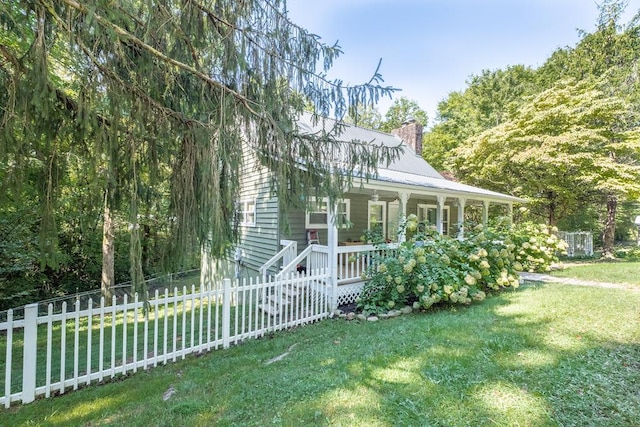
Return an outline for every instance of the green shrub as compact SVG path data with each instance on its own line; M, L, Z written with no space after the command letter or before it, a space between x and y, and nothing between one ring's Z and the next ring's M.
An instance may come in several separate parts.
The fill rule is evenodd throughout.
M465 240L461 241L440 235L434 228L418 223L415 215L410 215L402 226L407 235L407 240L393 249L388 245L378 245L384 255L376 255L365 273L366 282L358 302L359 308L367 314L384 312L410 303L415 308L426 309L437 303L456 304L467 304L485 299L486 291L519 286L518 270L544 271L557 259L556 252L564 248L564 243L543 226L527 223L517 226L505 226L504 222L486 229L481 225L465 228Z
M624 259L628 261L640 261L640 246L629 248L622 248L615 251L615 257L618 258Z
M533 272L545 272L550 271L552 263L557 262L559 253L566 255L567 244L556 236L558 229L555 227L549 227L544 224L537 224L530 222L524 222L511 227L507 231L510 238L516 246L515 257L522 265L524 271Z

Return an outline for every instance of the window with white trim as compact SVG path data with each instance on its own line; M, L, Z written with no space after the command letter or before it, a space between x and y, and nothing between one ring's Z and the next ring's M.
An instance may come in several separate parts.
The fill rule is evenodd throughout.
M379 232L381 237L384 238L386 237L386 202L382 201L373 201L369 200L368 203L368 229L373 232Z
M312 210L306 213L305 222L305 227L308 229L328 229L328 198L324 198L320 200L316 201L315 198L311 198L311 202ZM336 221L343 228L347 228L350 223L350 199L343 199L338 201L337 202L337 216Z
M256 199L242 199L239 204L239 222L241 226L256 226Z
M400 202L396 200L388 203L387 227L388 239L394 242L398 241L399 228L400 218Z
M417 204L417 213L418 221L432 226L437 227L437 206L428 204ZM450 216L450 206L444 206L442 212L443 216L442 220L443 224L443 234L447 236L449 232Z

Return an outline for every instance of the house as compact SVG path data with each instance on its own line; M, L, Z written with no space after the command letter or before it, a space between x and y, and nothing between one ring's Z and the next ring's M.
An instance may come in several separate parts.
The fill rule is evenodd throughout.
M313 211L289 210L288 215L289 230L286 234L279 221L278 203L270 191L270 173L248 156L240 201L240 240L235 256L251 275L272 275L286 273L302 266L306 268L325 267L331 271L332 283L337 288L334 305L350 302L357 296L362 285L361 274L366 266L364 262L354 261L354 254L370 251L374 248L362 240L363 231L377 229L388 242L396 242L404 237L398 234L400 219L414 213L420 220L434 225L440 233L460 237L465 210L473 208L477 210L482 221L486 223L491 209L500 208L503 214L512 215L512 204L525 201L516 197L447 180L422 158L422 126L414 122L408 122L392 134L385 133L346 124L338 137L345 141L362 141L390 147L402 146L401 155L389 165L379 168L375 179L355 178L353 187L346 192L335 213L328 210L326 200L318 200ZM334 126L336 122L330 119L313 120L310 115L303 115L298 123L300 131L314 133ZM342 216L340 223L349 223L350 227L338 227L333 220L335 215Z

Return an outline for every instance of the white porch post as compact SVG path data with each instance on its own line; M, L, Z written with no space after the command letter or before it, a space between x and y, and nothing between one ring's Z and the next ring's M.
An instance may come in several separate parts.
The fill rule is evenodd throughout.
M330 302L331 306L330 307L331 311L335 311L337 308L337 264L338 256L337 252L338 242L338 230L336 221L337 211L337 206L335 206L329 210L327 217L327 224L328 228L327 232L328 236L327 240L328 250L328 262L329 284L331 288Z
M488 222L489 206L490 202L487 200L483 200L483 205L482 222L484 226L486 226Z
M398 192L399 199L400 203L400 215L403 220L406 219L407 213L407 203L410 197L410 193L406 192ZM398 235L398 241L401 243L406 241L406 234L404 230Z
M462 241L464 238L464 211L466 202L466 198L462 197L458 197L458 210L457 214L458 232L458 237L457 235L458 240Z
M442 235L444 230L443 229L443 217L444 205L446 198L443 196L437 196L436 222L437 232Z

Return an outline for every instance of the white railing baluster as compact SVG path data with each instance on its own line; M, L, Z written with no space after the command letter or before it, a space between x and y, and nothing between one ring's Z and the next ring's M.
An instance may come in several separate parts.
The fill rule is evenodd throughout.
M86 385L90 385L91 369L92 332L92 320L93 316L92 312L93 306L93 302L91 297L88 302L87 327L87 337L86 360Z
M149 323L148 296L148 292L146 296L146 301L142 301L143 309L143 313L144 317L143 322L144 327L143 332L143 352L142 359L143 370L147 370L148 354L149 354L148 347L148 337Z
M169 316L168 305L168 290L169 289L165 288L164 297L164 323L163 346L163 364L166 365L168 357L167 352L168 330L168 320Z
M231 283L231 279L224 279L223 284L223 302L222 325L222 334L223 348L228 348L230 344L230 323Z
M117 313L116 296L114 295L112 296L111 329L111 378L115 378L115 366L116 344L117 320Z
M104 371L104 342L105 344L104 333L105 325L104 321L105 313L105 299L103 295L100 299L100 319L99 334L100 338L99 347L98 370L99 374L98 377L98 381L102 383Z
M61 322L61 336L60 353L61 357L60 364L60 394L63 394L65 391L66 367L66 343L67 321L67 305L66 301L63 301L61 311L62 311Z
M192 285L191 289L190 308L191 319L190 330L190 342L189 353L193 352L195 340L195 312L196 308L195 299L195 285Z
M159 292L156 288L154 298L154 334L153 338L154 342L153 361L153 366L157 368L158 356L158 342L159 336L158 338L159 329L158 325L159 311L158 303L159 299Z
M133 334L132 357L132 365L133 373L137 373L138 348L138 309L139 297L137 291L134 295L134 300L133 309L132 313L134 322L133 323Z
M77 391L79 383L78 381L79 373L79 325L80 301L76 300L75 304L74 323L74 346L73 350L74 356L74 366L73 389Z
M186 317L187 303L186 286L183 286L182 297L182 334L181 341L182 345L181 356L183 360L185 358L186 334Z
M198 307L199 305L199 318L198 341L198 352L202 352L203 346L203 331L204 333L203 326L204 314L203 312L204 308L203 304L204 300L203 287L201 283L200 285L199 302Z
M13 310L11 309L7 311L7 333L5 367L5 408L9 408L11 401L12 368L12 361L13 339Z
M53 312L53 304L48 304L46 328L47 326L46 360L45 387L45 396L46 398L50 397L51 390L52 370L52 342L53 326L52 322Z
M219 347L219 339L220 315L220 295L218 290L216 290L215 297L214 302L215 300L215 349L217 350Z
M177 320L178 314L177 310L178 304L178 299L177 301L178 294L177 287L174 287L173 308L173 342L172 359L174 363L176 361L177 345Z
M122 364L123 368L122 369L123 375L126 375L127 371L127 338L128 316L128 296L125 292L123 300L123 332L122 343L123 341L122 348Z

